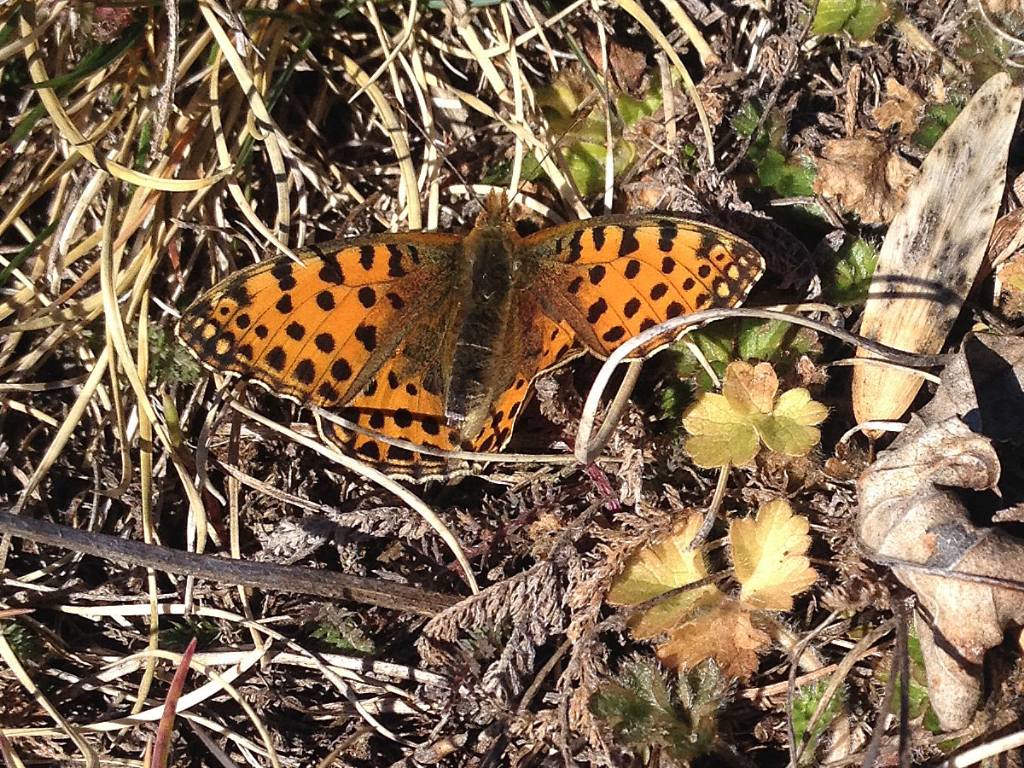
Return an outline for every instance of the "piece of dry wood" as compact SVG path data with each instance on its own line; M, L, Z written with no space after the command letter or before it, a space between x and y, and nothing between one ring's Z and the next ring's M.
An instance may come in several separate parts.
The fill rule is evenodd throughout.
M207 579L218 585L240 585L261 589L312 595L324 598L341 599L429 616L437 615L459 601L459 597L380 579L299 567L246 561L182 551L57 524L0 510L0 533L107 559L150 568L159 571Z
M1005 186L1008 149L1023 96L1004 73L988 79L927 156L901 210L894 219L883 244L862 319L861 334L889 345L912 352L935 354L942 348L980 269ZM852 402L857 422L902 418L922 385L922 378L874 365L857 367L854 372Z

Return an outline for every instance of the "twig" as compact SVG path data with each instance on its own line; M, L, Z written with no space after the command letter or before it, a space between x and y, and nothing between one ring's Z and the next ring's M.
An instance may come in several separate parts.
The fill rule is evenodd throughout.
M182 551L74 528L0 511L0 532L39 543L55 546L98 557L176 574L206 579L222 585L231 585L349 600L401 611L433 616L459 602L458 596L425 590L380 579L265 563L250 562Z

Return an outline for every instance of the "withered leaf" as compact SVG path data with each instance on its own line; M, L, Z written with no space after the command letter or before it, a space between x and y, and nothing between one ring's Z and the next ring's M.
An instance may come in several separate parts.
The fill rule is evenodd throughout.
M912 165L887 147L880 133L865 132L856 137L829 141L823 149L823 157L817 161L818 172L814 182L814 191L837 202L843 210L856 214L864 224L881 224L890 222L902 206L908 188L916 173Z

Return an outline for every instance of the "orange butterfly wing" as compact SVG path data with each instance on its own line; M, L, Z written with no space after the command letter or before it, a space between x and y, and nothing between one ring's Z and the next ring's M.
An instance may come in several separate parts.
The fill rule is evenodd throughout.
M533 277L520 286L504 334L505 359L492 361L500 383L481 432L465 440L445 422L445 377L458 336L459 299L455 285L461 261L462 236L420 232L331 242L303 252L299 263L285 257L271 259L227 277L183 313L178 334L204 364L219 371L238 373L300 403L335 410L371 435L327 423L327 435L367 459L413 468L412 476L428 474L443 464L443 460L373 438L375 434L438 450L496 451L506 444L537 376L588 349L603 357L628 338L665 319L711 306L731 306L740 303L763 270L763 260L751 246L721 229L676 217L614 216L547 229L514 244Z
M667 319L713 307L734 306L741 303L764 270L764 261L754 248L736 236L718 228L695 221L669 216L608 216L546 229L523 239L523 249L541 264L536 288L542 293L545 310L555 320L567 323L591 352L605 358L622 342Z
M515 356L517 363L509 372L510 384L494 401L482 431L467 443L461 443L458 431L445 424L440 367L433 363L424 367L409 363L422 357L418 350L429 343L435 347L449 343L429 334L412 334L378 372L366 389L358 394L338 414L364 430L399 438L415 445L443 451L497 451L507 444L516 420L532 391L531 383L538 374L582 353L569 326L541 315L531 315L539 319L528 328L511 324L509 329L517 328L516 336L524 345L523 353ZM411 477L432 476L445 464L445 459L374 439L371 435L349 430L328 421L324 426L332 440L353 450L364 459L404 467Z
M298 263L287 257L272 258L226 277L185 311L177 329L179 336L204 364L218 371L236 373L259 382L272 391L301 403L331 408L350 401L369 386L375 375L403 344L410 329L448 293L457 256L458 236L428 233L372 237L328 243L303 251Z

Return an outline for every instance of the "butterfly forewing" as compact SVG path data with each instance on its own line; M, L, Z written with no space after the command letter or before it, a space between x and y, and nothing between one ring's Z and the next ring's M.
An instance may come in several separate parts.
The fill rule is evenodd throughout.
M665 320L711 307L734 306L742 301L764 270L763 259L752 246L728 232L702 223L675 217L614 216L594 219L544 230L523 240L524 253L538 263L537 288L542 292L545 309L558 320L567 322L586 346L596 355L605 356L626 340Z
M272 258L229 276L183 313L178 335L204 363L219 371L232 372L259 381L276 393L292 397L299 402L331 407L348 401L367 385L376 371L390 357L421 314L446 293L459 239L454 235L421 234L359 239L324 245L303 252L299 264L287 257Z

